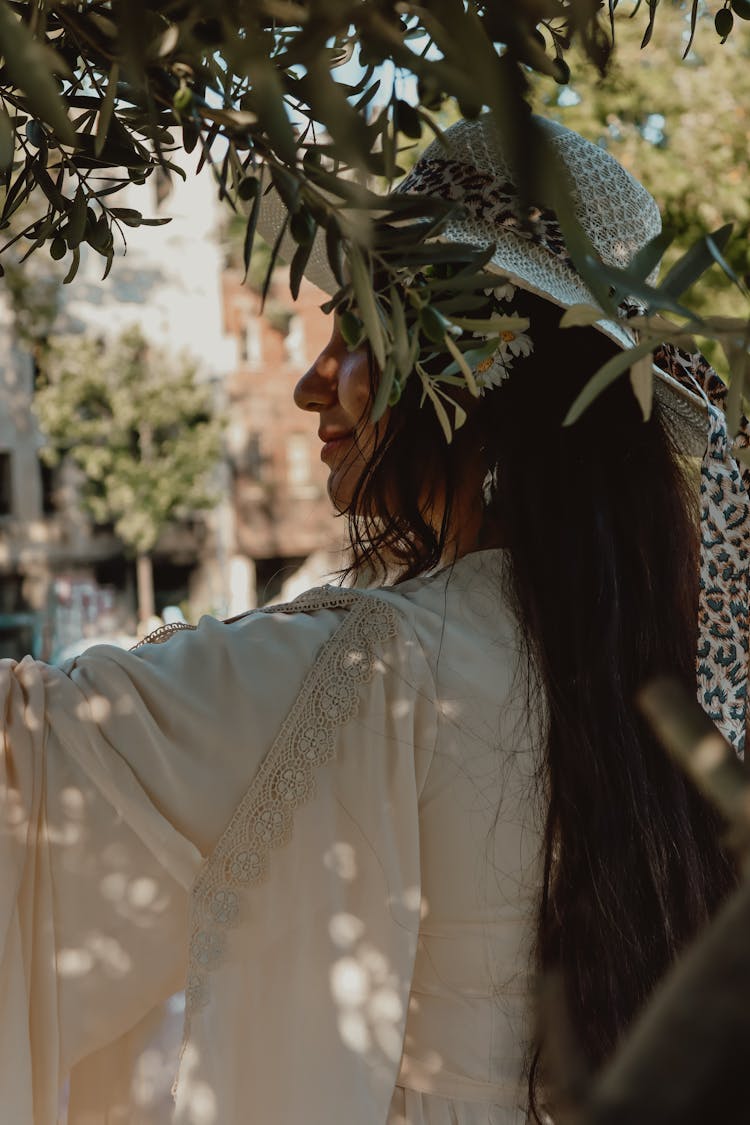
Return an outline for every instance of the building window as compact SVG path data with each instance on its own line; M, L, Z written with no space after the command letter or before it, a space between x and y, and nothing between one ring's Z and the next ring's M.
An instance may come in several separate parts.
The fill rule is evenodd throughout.
M289 435L287 439L287 482L292 487L304 486L310 483L311 475L309 440L307 435L298 433Z
M257 318L251 317L246 323L240 349L242 361L252 368L257 368L261 366L263 361L262 330L262 322Z
M29 608L23 593L23 576L14 572L0 575L0 616L22 612Z
M42 512L46 515L53 515L57 510L56 500L57 478L57 470L44 462L41 459L39 463L40 468L42 499Z
M260 482L263 477L264 460L261 443L261 435L256 432L252 432L247 435L244 463L245 469L250 479Z
M12 493L11 452L3 451L0 454L0 516L5 515L11 515L13 510Z
M285 340L285 348L288 361L292 366L300 368L307 366L306 357L306 344L303 320L299 315L295 315L291 318Z

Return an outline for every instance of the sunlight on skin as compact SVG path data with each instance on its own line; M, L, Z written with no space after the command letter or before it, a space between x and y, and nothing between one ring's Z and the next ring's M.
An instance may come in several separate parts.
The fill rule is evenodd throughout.
M329 342L297 384L294 391L294 400L299 409L319 414L318 435L323 443L321 457L330 470L327 486L329 496L337 512L347 512L353 499L357 484L385 433L390 412L388 407L376 425L370 421L372 395L369 356L364 346L349 350L336 321ZM481 449L468 450L454 505L445 553L446 561L459 557L481 546L500 546L502 537L497 529L483 529L485 517L481 487L486 471ZM426 519L438 530L443 517L443 499L428 486L421 499Z
M306 373L301 377L294 391L294 400L299 409L319 414L318 435L323 443L321 459L331 468L327 487L332 502L338 511L344 511L352 500L357 482L376 447L378 436L384 432L389 411L385 412L377 426L370 421L370 372L367 350L362 347L350 351L335 322L329 342Z

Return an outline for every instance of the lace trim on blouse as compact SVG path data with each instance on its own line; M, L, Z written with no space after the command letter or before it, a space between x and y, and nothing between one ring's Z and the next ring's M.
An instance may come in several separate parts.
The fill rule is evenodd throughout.
M334 757L336 731L358 712L360 686L371 679L376 667L375 647L397 634L397 612L392 605L375 597L332 587L309 591L290 603L261 609L266 613L290 613L343 608L351 610L326 643L306 676L296 700L260 768L214 850L198 874L192 892L188 975L185 989L186 1017L183 1047L188 1041L190 1014L208 1003L210 973L222 962L226 951L229 929L240 921L243 913L242 891L266 880L271 850L291 840L294 810L313 796L315 789L314 771ZM140 643L162 643L168 636L164 627Z

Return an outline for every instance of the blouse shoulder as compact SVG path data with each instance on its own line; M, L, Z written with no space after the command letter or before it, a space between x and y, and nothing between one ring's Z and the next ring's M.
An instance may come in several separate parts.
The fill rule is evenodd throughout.
M396 767L387 765L387 748L393 743L401 770L417 790L428 766L435 742L434 716L425 702L432 696L424 678L430 674L411 630L391 600L366 592L325 588L306 592L292 602L265 610L269 615L316 614L330 610L345 611L338 629L330 635L310 668L274 740L193 887L190 968L186 990L188 1016L208 1003L212 970L226 959L229 932L240 923L245 893L266 882L273 854L291 841L296 819L312 797L328 786L337 792L336 807L348 808L353 823L365 825L380 769L390 778ZM348 791L348 761L353 753L359 765L353 793ZM365 767L370 741L377 747L378 766ZM320 770L335 759L339 765L323 784ZM398 738L393 738L393 723L400 724ZM368 777L368 786L362 787L362 770ZM366 832L371 847L376 835ZM349 726L358 717L365 722Z
M66 719L74 712L63 686L66 680L85 707L88 722L125 761L157 807L163 810L172 824L205 855L210 854L239 799L248 788L274 742L287 727L301 697L317 684L316 699L339 673L326 670L361 660L357 655L400 633L396 608L363 593L329 587L309 591L290 603L256 610L227 622L205 616L195 627L161 628L130 651L96 645L67 665L55 679L61 706L52 709L51 721L70 742L77 732ZM206 801L195 803L195 791L207 793Z

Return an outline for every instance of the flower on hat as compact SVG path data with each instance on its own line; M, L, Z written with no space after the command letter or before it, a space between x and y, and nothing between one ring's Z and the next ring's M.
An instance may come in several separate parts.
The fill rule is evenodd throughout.
M484 294L489 297L493 297L497 300L512 301L515 297L517 289L510 281L506 280L499 285L487 288L483 290Z
M533 342L530 336L523 332L516 333L509 331L505 331L500 334L498 350L506 361L512 357L524 357L529 355L533 350Z

